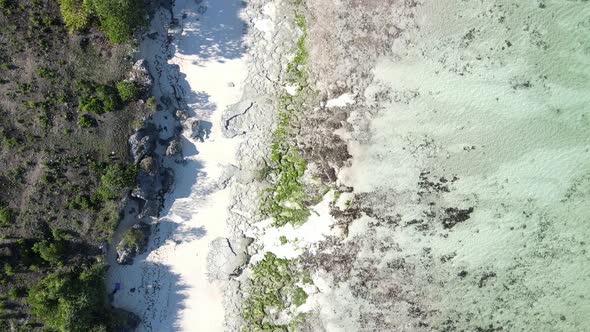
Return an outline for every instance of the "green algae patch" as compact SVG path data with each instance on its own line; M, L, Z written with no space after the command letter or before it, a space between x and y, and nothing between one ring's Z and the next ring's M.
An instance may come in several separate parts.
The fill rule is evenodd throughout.
M306 29L303 15L296 14L296 25L302 30L302 35L298 40L296 46L297 51L294 58L287 66L287 81L298 84L295 96L284 93L279 97L279 117L276 130L273 134L270 159L266 169L262 172L272 185L262 192L261 207L261 212L265 215L273 218L275 226L283 226L289 223L293 225L301 225L308 219L310 213L306 206L309 199L304 191L305 187L301 179L305 172L306 164L294 145L290 141L289 130L297 120L297 114L301 112L303 101L303 90L306 84L305 65L308 54L305 48Z
M303 289L297 286L297 283L303 283L304 275L299 271L297 262L294 260L279 258L268 251L263 259L251 267L252 276L248 290L248 297L245 302L242 309L242 315L247 324L242 331L286 331L292 329L297 320L298 315L288 324L275 324L276 317L282 312L290 309L294 307L298 307L305 303L307 295Z

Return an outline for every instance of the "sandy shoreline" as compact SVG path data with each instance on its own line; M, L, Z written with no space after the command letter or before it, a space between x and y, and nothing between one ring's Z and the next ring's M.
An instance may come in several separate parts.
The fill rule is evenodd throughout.
M175 171L175 188L165 196L164 207L158 220L154 220L147 252L136 257L132 265L111 265L108 277L109 289L118 281L122 287L113 297L112 305L137 313L142 321L137 331L221 331L224 317L222 292L218 285L209 282L207 275L207 254L209 245L214 238L227 236L225 224L230 196L229 190L220 181L224 167L235 163L235 151L240 138L224 138L220 128L222 112L241 97L243 82L246 76L246 57L242 43L246 23L240 18L241 2L232 0L199 2L176 0L170 12L164 8L158 9L148 34L157 32L157 38L145 38L140 47L140 57L147 58L156 81L154 93L157 97L172 97L179 105L170 105L153 115L153 123L166 130L159 137L165 139L173 134L175 109L183 109L188 115L181 137L184 161L180 164L171 158L163 158L162 165ZM171 11L178 22L173 31L172 43L164 48ZM196 138L190 125L198 119L202 136ZM172 54L167 60L165 51Z

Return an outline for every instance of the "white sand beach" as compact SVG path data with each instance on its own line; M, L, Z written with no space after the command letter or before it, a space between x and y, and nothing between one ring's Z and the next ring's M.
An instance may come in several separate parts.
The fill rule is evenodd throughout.
M225 223L230 190L219 185L219 179L225 166L234 163L235 148L239 138L229 139L222 137L220 126L221 113L229 105L239 100L246 73L246 59L242 44L245 27L244 21L240 18L241 2L236 0L196 1L176 0L172 12L179 22L171 47L175 52L167 64L177 65L185 102L188 106L189 121L199 120L203 129L202 142L198 137L192 138L188 129L183 132L182 139L184 163L176 163L167 159L164 164L175 171L175 187L166 197L163 210L159 219L154 223L147 253L137 256L132 265L111 264L107 286L111 289L116 281L121 283L121 290L114 294L113 305L137 313L142 321L137 331L221 331L223 320L222 292L217 286L208 281L206 261L208 246L212 239L225 235ZM162 29L162 21L170 15L162 8L152 23L152 30ZM172 113L159 110L153 118L156 123L162 125L172 118ZM161 52L162 48L152 47L155 42L146 39L142 52ZM158 81L161 87L166 82L159 76ZM160 94L165 97L167 88L160 89Z

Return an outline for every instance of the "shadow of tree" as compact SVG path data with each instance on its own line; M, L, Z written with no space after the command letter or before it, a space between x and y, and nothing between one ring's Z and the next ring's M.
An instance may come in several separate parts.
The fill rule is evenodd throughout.
M190 6L182 5L187 1L177 1L177 5L183 6L180 11L179 23L182 28L181 35L177 44L177 51L182 55L198 56L199 60L195 60L195 64L199 64L199 61L208 61L212 59L222 62L228 59L233 59L241 57L243 53L242 40L243 35L247 33L247 24L239 18L239 12L245 5L245 1L227 0L216 0L208 1L196 0L196 5Z

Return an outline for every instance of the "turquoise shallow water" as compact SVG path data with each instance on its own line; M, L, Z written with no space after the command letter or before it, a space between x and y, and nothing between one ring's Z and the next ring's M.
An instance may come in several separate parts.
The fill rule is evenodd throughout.
M396 313L408 308L400 307L391 311L391 317L403 317L413 330L466 331L590 331L590 325L590 129L590 3L583 1L494 1L445 0L423 2L415 17L420 28L412 32L412 45L395 45L396 57L382 59L374 70L376 81L365 93L368 101L386 97L370 126L371 140L352 149L354 159L350 184L360 193L379 193L387 197L381 208L398 217L401 227L380 229L377 237L390 240L399 248L380 258L380 264L403 261L409 272L396 274L393 282L413 296L418 308L413 315Z

